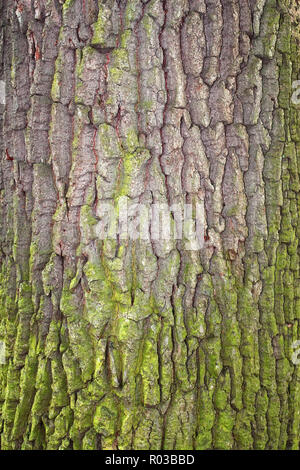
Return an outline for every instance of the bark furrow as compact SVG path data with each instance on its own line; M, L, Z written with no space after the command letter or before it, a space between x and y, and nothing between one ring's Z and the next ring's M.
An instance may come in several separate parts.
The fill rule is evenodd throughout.
M291 12L300 7L295 0L22 0L1 1L0 38L0 80L5 83L5 103L0 104L0 339L6 345L6 362L0 366L0 449L299 449L300 428L300 382L298 361L293 359L295 341L300 340L300 274L299 270L300 206L300 108L292 98L299 75L299 51ZM100 239L99 231L107 204L117 205L125 195L131 203L146 205L204 204L205 245L199 250L186 250L185 240L125 240L122 236Z

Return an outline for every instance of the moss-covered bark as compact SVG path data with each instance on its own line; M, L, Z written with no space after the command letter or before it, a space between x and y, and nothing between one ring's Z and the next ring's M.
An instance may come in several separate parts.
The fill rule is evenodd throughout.
M291 25L291 3L287 0L102 0L32 1L1 1L0 78L6 84L6 104L0 104L1 171L0 176L0 339L6 344L6 363L0 366L0 449L299 449L300 430L300 393L299 368L293 359L295 341L300 339L300 283L298 242L300 235L300 122L299 105L292 103L293 83L299 79L299 49ZM183 241L99 240L98 229L103 204L118 201L122 195L142 204L205 201L205 246L199 251L186 251Z

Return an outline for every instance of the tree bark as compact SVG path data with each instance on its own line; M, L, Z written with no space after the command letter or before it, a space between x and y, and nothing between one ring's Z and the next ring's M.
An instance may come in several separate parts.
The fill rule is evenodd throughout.
M300 130L299 107L292 98L299 75L299 57L288 0L16 0L1 1L0 80L5 86L5 103L0 104L1 159L0 190L1 231L0 236L0 337L6 349L5 363L0 366L0 419L1 449L299 449L300 428L300 381L294 344L300 337L299 208ZM204 202L205 245L199 250L187 250L183 240L124 240L121 236L102 239L98 233L102 207L123 197L143 205Z

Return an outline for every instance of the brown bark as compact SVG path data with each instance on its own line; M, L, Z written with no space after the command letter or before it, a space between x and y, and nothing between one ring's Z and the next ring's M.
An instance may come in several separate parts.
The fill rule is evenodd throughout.
M297 4L284 0L48 0L1 1L0 79L5 85L6 102L0 105L1 170L0 175L0 338L6 347L6 362L0 366L0 449L299 449L299 368L295 349L300 338L299 211L299 167L300 157L299 106L296 100L299 60L290 11L298 11ZM124 240L120 237L99 239L103 205L119 201L125 195L135 204L165 204L204 203L205 246L198 250L187 250L183 240Z

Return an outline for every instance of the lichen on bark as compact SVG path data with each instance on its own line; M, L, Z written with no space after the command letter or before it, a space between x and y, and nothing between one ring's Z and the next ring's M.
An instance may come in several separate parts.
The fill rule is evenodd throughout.
M147 0L80 0L24 2L1 2L0 77L6 84L6 101L0 105L0 221L0 340L6 344L6 364L0 364L0 449L94 449L98 450L159 449L299 449L300 413L299 367L292 358L293 345L300 335L299 213L300 107L292 101L293 85L299 78L299 51L294 27L298 3L294 0ZM181 240L128 240L98 237L98 228L104 204L116 204L124 196L134 203L170 205L204 201L205 244L201 250L189 251Z

